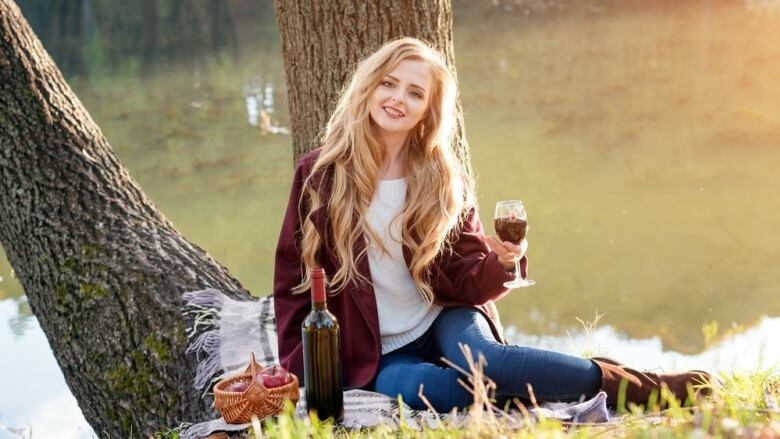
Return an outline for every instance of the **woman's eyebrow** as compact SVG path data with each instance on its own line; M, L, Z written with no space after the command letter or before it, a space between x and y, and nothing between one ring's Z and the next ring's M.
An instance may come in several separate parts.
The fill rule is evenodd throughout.
M410 86L417 88L424 92L425 90L423 87L417 84L412 83ZM387 77L392 79L396 82L401 82L399 79L391 75L387 75Z

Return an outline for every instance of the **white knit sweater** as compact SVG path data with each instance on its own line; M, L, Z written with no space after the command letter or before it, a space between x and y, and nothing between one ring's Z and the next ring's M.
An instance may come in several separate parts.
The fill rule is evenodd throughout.
M441 306L427 304L414 283L403 256L401 242L401 214L405 201L407 185L404 178L390 180L381 180L367 213L367 223L383 243L387 254L368 236L367 255L376 298L382 347L382 354L388 353L418 338L428 329L441 310Z

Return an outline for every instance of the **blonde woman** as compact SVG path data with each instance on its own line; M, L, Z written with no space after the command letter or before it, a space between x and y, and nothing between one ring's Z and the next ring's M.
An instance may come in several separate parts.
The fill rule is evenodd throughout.
M308 268L322 266L330 279L328 306L341 323L344 386L371 389L395 397L399 395L413 408L426 408L419 394L419 388L438 412L471 404L471 394L458 383L459 372L440 361L443 356L467 371L466 361L457 344L464 343L487 358L486 374L497 383L497 398L527 397L530 383L537 399L571 401L606 390L614 403L621 378L628 380L628 400L644 404L650 392L665 381L680 398L685 400L687 383L701 375L694 373L671 375L642 374L604 360L592 360L505 343L493 302L509 292L502 284L514 278L515 259L520 259L521 275L526 277L525 241L520 247L485 235L475 207L474 184L452 153L457 89L454 78L440 54L418 39L404 38L389 42L359 63L328 124L320 146L299 159L276 253L274 297L281 365L303 378L301 322L310 309Z

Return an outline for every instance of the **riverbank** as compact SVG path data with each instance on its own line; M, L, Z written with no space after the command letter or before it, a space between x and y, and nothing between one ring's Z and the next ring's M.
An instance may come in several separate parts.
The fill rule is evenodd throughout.
M235 437L243 439L285 439L303 437L322 439L338 437L355 439L370 438L392 439L413 437L430 439L453 438L606 438L757 438L765 439L780 437L780 377L775 369L720 376L722 383L718 388L717 396L689 408L682 408L673 402L666 408L643 414L635 407L627 413L617 414L608 424L574 425L552 420L546 420L521 427L513 427L498 421L487 412L477 412L467 426L443 425L439 428L419 431L407 424L397 428L381 427L358 431L339 429L333 430L331 424L298 419L293 416L291 411L275 419L256 424L254 428ZM178 439L178 432L169 431L153 436L158 439Z

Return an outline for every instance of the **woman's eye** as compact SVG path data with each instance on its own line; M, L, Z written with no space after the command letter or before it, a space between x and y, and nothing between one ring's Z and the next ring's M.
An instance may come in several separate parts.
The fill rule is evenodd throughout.
M380 85L388 87L392 87L394 85L390 82L388 81L384 81L380 83L382 84Z
M416 92L411 92L410 94L415 97L418 98L422 98L422 95L420 93Z

